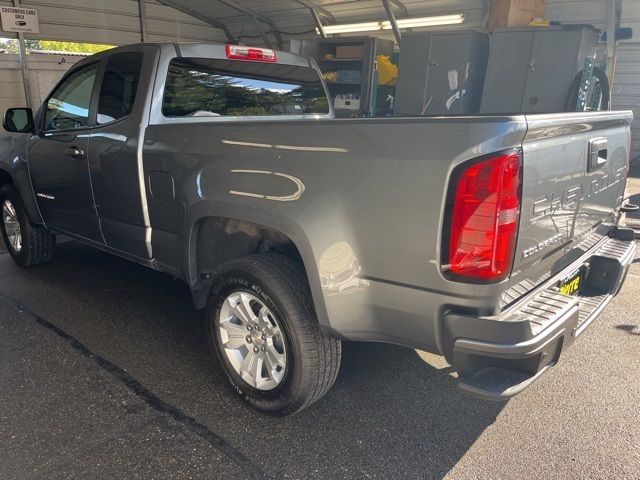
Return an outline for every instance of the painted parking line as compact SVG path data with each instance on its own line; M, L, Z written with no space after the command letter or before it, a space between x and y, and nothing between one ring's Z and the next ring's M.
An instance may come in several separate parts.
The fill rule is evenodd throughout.
M243 469L247 478L260 480L269 478L267 474L263 471L238 449L232 445L221 436L212 431L206 426L176 407L164 401L149 390L124 369L114 364L105 358L97 354L71 335L47 320L4 292L0 292L0 300L12 305L17 311L28 316L34 321L64 340L75 350L80 354L91 361L114 377L148 405L155 410L171 417L190 431L203 439L223 454L239 467Z

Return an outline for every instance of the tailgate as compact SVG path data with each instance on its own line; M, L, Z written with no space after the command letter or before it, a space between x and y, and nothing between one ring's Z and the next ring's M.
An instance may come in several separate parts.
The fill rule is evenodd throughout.
M589 112L526 116L528 128L523 144L523 167L521 217L510 287L536 285L550 275L558 272L574 260L587 248L608 232L624 194L629 157L631 112Z

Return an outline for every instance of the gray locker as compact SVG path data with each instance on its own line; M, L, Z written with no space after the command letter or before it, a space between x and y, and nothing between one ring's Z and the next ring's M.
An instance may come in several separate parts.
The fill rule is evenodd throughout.
M477 113L479 109L489 44L487 35L479 31L407 34L403 36L400 46L399 74L394 111L394 115L437 115Z
M481 107L481 113L536 113L564 111L572 82L583 67L586 58L595 57L599 31L590 26L559 26L557 27L533 27L518 29L498 29L493 33Z

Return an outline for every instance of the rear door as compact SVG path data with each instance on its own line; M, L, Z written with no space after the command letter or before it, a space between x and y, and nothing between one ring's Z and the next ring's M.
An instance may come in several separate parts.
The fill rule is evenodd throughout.
M155 61L157 47L137 45L108 56L99 90L96 111L96 126L91 130L90 149L88 157L90 175L102 230L106 244L123 252L147 259L151 258L149 221L146 212L146 197L140 192L144 192L142 165L138 157L138 144L145 101L146 85L150 84L151 67L143 69L143 63Z
M61 82L46 101L43 110L42 133L29 139L27 150L28 164L39 208L47 226L91 240L102 243L99 222L93 197L87 160L92 100L94 96L100 63L95 63L74 71L65 78Z
M537 115L527 115L528 130L523 143L522 205L518 240L510 286L536 284L567 266L607 233L615 219L617 209L623 198L628 167L631 112L591 112L589 113Z

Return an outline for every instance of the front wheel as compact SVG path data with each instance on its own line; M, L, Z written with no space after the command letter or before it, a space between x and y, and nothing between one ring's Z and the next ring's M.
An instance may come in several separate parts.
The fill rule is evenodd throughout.
M274 254L262 254L243 258L230 262L222 268L212 289L207 314L207 336L212 350L216 352L235 391L254 407L269 413L287 415L302 410L322 397L332 386L338 373L341 357L341 341L325 336L320 330L306 278L301 267L289 258Z
M22 266L28 266L48 262L53 256L55 245L55 236L44 227L31 224L26 215L22 201L13 187L5 184L0 191L0 206L1 220L0 225L2 232L3 239L11 256L16 263Z

